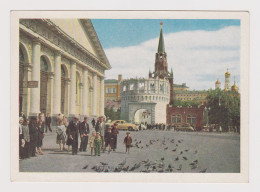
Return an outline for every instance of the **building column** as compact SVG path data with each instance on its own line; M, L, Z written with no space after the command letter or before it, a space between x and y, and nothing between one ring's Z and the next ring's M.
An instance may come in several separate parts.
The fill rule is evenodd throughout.
M30 88L23 88L23 95L22 108L24 113L27 117L31 115L29 114L30 110ZM28 63L24 65L24 81L31 81L31 77L32 65Z
M82 96L83 94L82 101L82 114L86 116L87 114L88 116L88 99L91 99L89 98L88 97L88 72L86 68L85 68L83 72L83 92Z
M47 102L48 100L47 105L47 113L48 113L52 116L53 116L54 102L55 102L53 98L54 98L54 89L53 85L54 77L54 72L49 72L48 75L48 97Z
M40 111L40 59L41 47L39 39L35 39L32 46L32 67L31 80L34 81L38 81L38 87L36 88L31 88L30 108L30 116L37 116Z
M54 78L53 101L53 115L57 115L61 113L61 53L58 51L55 52L54 61L54 74L55 72Z
M67 78L65 80L65 85L66 87L65 92L65 96L64 111L64 112L67 117L70 113L69 105L71 104L69 104L70 98L70 94L69 96L70 90L69 92L70 88L70 80L71 79Z
M100 88L101 86L100 99L100 115L103 116L104 114L104 77L101 77L101 83Z
M76 64L74 61L72 64L71 62L71 67L70 72L71 72L70 76L71 78L70 93L70 116L75 116L76 99Z
M97 102L97 74L94 73L93 76L93 100L92 111L92 115L98 115L96 114Z

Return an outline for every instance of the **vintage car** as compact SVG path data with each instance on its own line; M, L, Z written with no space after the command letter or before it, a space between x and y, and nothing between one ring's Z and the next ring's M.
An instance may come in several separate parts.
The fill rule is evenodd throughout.
M139 130L146 130L147 129L147 126L142 123L140 124L140 123L135 123L135 124ZM140 127L140 125L142 126ZM140 128L141 128L141 129Z
M175 131L180 131L193 132L194 130L194 128L192 126L188 125L184 125L180 126L177 126L175 129Z
M115 120L109 123L106 124L113 125L115 123L119 124L118 125L118 129L121 130L136 131L140 130L139 129L139 127L134 124L126 122L125 120Z

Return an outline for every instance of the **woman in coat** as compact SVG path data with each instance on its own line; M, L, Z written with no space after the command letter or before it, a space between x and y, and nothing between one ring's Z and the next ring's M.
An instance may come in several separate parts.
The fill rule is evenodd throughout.
M114 152L117 147L117 136L119 133L117 126L119 124L115 123L112 127L111 133L112 132L113 143L112 148Z
M38 124L38 135L37 146L37 150L40 155L41 155L45 154L43 153L41 148L43 144L44 132L44 125L42 121L40 120Z
M57 136L56 139L56 143L59 144L60 148L60 151L63 151L64 149L64 145L66 142L66 129L64 123L63 125L63 121L59 121L58 124L57 128L56 129Z

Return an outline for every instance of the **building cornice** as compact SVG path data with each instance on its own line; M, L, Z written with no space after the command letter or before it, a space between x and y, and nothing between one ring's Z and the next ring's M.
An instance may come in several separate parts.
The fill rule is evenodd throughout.
M69 46L64 44L64 39L62 43L58 41L62 39L57 39L58 37L57 36L52 34L52 37L49 36L46 31L41 33L39 28L37 30L37 27L39 27L36 22L33 24L30 23L30 20L25 20L21 19L20 29L20 33L21 32L33 39L37 39L43 44L47 46L51 49L55 51L60 51L63 56L70 60L77 62L78 64L88 68L91 72L97 73L99 76L103 77L104 75L104 70L105 68L103 63L96 58L92 58L92 57L85 54L77 48L74 43L73 48L69 48ZM53 27L48 27L53 33Z

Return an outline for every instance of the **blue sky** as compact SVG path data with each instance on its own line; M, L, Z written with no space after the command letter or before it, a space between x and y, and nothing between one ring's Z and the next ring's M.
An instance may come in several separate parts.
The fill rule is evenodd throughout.
M137 45L143 42L159 36L160 22L162 21L164 25L163 30L164 34L183 31L203 30L210 31L215 31L228 26L240 26L240 20L223 20L214 19L216 20L200 19L164 19L160 20L156 19L92 19L92 22L97 33L100 41L104 49L115 47L124 47L128 46Z
M168 70L173 68L174 82L178 84L185 83L190 87L190 91L194 89L199 90L214 88L217 77L221 82L221 87L224 88L224 74L228 66L231 76L230 82L232 86L234 77L236 78L236 83L239 87L240 75L240 20L212 20L184 19L171 20L131 19L126 20L106 19L94 19L92 22L112 68L105 73L107 79L116 79L118 74L122 74L124 78L143 77L147 78L149 69L154 72L154 60L158 45L158 41L160 29L160 22L163 21L163 28L165 48L167 54Z

